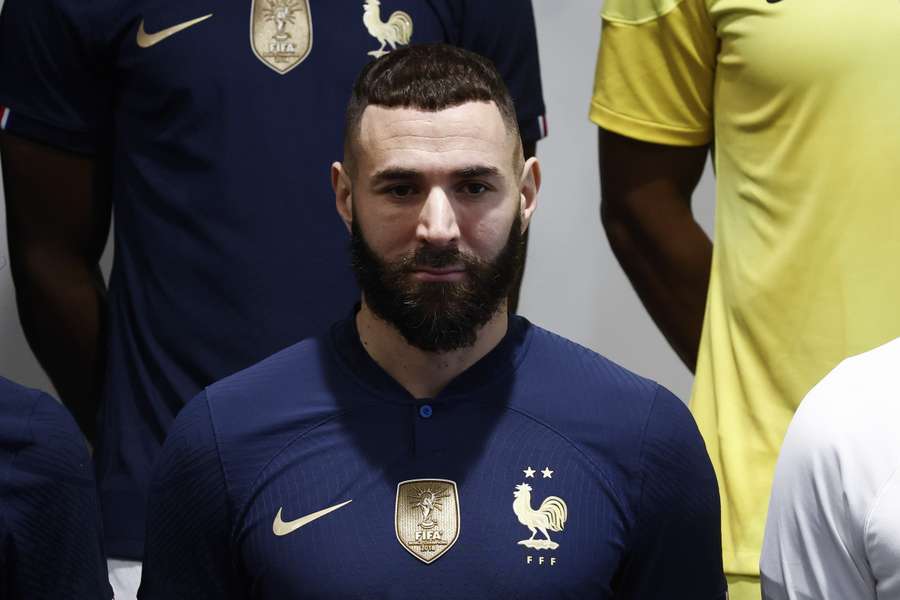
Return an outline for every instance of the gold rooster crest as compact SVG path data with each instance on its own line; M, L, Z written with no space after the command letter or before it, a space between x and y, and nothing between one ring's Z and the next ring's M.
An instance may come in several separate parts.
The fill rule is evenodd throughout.
M308 56L312 46L312 31L311 18L308 0L253 0L251 10L251 25L250 30L251 46L255 55L265 64L279 74L284 74L294 68Z
M402 11L394 11L385 23L381 19L380 8L381 0L365 0L363 22L369 34L378 40L381 45L378 49L368 52L368 55L378 58L388 53L385 48L388 44L393 51L399 45L409 45L413 31L413 23L410 15Z
M398 483L395 507L395 532L398 540L403 547L414 556L428 565L448 551L458 539L460 527L459 501L456 483L450 480L436 479L419 479L405 481Z
M562 499L556 496L547 496L536 510L531 507L531 495L532 489L530 485L523 483L516 486L514 494L513 510L520 523L532 531L529 539L519 541L518 544L534 549L543 550L547 549L554 550L560 545L550 539L549 532L559 532L563 531L567 518L567 505ZM545 539L535 539L538 532L542 534Z

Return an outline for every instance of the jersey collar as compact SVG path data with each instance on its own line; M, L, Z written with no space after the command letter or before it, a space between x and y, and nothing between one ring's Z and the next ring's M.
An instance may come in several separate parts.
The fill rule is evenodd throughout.
M444 390L429 402L435 403L479 398L478 392L507 378L521 363L527 353L533 326L526 318L511 314L507 331L499 343L480 360L450 382ZM343 370L365 388L383 400L396 403L415 404L424 401L414 397L375 362L364 348L357 329L355 316L359 309L358 304L347 319L335 323L331 328L330 337L332 352Z

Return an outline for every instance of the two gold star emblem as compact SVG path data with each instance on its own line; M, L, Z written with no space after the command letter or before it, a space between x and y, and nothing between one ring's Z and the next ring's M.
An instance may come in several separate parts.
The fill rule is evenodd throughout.
M526 478L534 478L536 472L532 467L528 466L523 472ZM543 478L552 478L554 471L548 468L550 467L545 467L543 470L539 471L543 476Z

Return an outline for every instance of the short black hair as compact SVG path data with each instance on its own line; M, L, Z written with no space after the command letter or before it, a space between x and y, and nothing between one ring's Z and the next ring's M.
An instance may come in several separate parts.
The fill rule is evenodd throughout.
M363 112L367 106L374 105L389 108L410 108L424 111L435 112L470 102L493 102L497 107L510 133L518 137L519 133L514 103L501 76L491 61L475 53L448 44L421 44L395 50L368 64L362 71L355 82L345 116L345 155L349 155L350 146L358 132Z

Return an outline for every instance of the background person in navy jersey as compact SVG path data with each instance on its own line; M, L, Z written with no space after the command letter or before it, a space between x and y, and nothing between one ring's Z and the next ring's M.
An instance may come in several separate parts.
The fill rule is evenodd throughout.
M84 439L68 411L52 398L40 391L25 388L0 377L0 600L107 600L112 598L103 549L100 512L92 466Z
M0 18L0 121L11 261L23 330L64 401L95 446L108 552L114 557L139 560L143 545L144 513L151 466L176 412L206 385L328 326L358 297L341 224L331 208L331 190L321 174L341 152L341 111L355 75L372 58L408 44L442 40L482 53L496 63L515 96L520 131L530 153L542 132L543 105L532 9L529 0L308 0L236 1L6 0ZM107 290L97 266L115 208L115 261Z
M534 212L541 177L537 161L522 154L512 102L496 70L481 57L447 45L399 49L366 68L357 80L346 116L345 160L331 167L338 211L351 233L354 269L362 289L362 305L325 335L299 343L207 388L180 413L165 443L151 488L141 599L202 598L509 598L724 599L716 478L696 427L685 406L666 390L573 343L509 314L506 297L523 254L521 240Z

